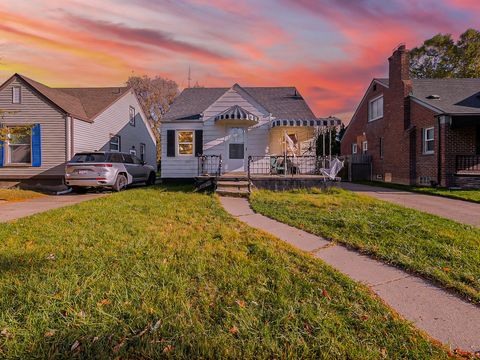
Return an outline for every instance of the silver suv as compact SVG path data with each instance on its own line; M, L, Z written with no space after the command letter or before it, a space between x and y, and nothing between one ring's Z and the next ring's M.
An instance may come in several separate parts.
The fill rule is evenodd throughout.
M109 187L116 191L120 191L130 184L143 182L149 185L155 184L156 175L155 170L152 166L146 164L134 155L126 153L112 152L87 152L83 153L78 153L66 164L65 175L65 181L66 185L71 187L75 192L84 192L90 187Z

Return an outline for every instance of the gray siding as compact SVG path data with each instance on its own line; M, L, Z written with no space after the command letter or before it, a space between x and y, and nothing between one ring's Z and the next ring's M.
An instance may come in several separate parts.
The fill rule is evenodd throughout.
M8 167L8 165L0 168L0 179L23 179L38 176L62 176L64 171L63 163L65 162L66 158L65 116L58 110L46 101L40 96L16 78L0 91L0 109L10 112L15 112L12 114L5 114L3 118L0 122L9 125L41 124L42 156L42 167ZM12 104L12 86L21 86L21 104Z
M129 92L118 100L102 113L94 119L94 123L88 123L74 118L73 125L73 133L74 153L87 151L104 151L109 150L109 143L112 135L119 135L121 138L121 151L125 152L129 152L134 146L138 156L140 157L140 143L146 144L146 162L151 165L156 167L156 144L150 135L142 114L140 110L140 105L133 93ZM136 125L132 127L129 123L129 106L135 107L136 117Z

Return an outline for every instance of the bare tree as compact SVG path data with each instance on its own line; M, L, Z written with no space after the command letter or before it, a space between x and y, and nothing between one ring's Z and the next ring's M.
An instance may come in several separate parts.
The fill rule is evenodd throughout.
M178 84L172 80L158 76L151 78L145 75L143 76L132 76L128 78L127 83L129 87L133 88L138 97L142 107L146 115L156 137L158 146L157 149L157 159L160 159L161 154L160 151L160 124L165 114L168 110L179 92Z

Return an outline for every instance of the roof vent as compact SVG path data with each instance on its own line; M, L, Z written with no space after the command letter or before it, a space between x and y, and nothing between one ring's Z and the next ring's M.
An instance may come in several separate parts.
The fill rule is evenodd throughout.
M431 94L433 95L429 95L425 98L429 99L433 99L438 100L440 99L440 96L435 94Z

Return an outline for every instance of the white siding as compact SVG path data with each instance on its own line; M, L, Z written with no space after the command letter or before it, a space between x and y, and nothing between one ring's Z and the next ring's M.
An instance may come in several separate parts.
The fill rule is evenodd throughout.
M0 122L7 125L24 124L41 124L42 163L40 167L11 167L5 166L0 168L0 179L23 179L35 177L56 177L63 176L64 170L64 163L66 160L66 144L65 117L62 113L23 83L15 78L10 83L6 84L4 88L0 91L0 108L6 112ZM21 104L12 104L12 86L21 86Z
M232 88L223 95L214 103L204 111L203 117L203 121L166 123L162 124L162 177L167 178L191 178L198 175L198 159L192 156L191 158L179 157L166 157L167 130L191 129L189 130L203 129L204 154L209 155L222 155L224 163L228 160L227 143L227 131L228 125L220 125L215 123L215 115L235 105L239 106L260 118L259 123L253 126L247 128L246 141L247 142L246 159L250 155L265 155L269 150L269 123L270 117L268 113L257 105L250 102L248 97Z
M161 169L161 178L192 178L198 175L198 157L194 156L183 156L167 157L167 130L199 130L203 128L203 123L199 121L195 122L167 123L161 124L161 152L162 156Z
M138 157L140 157L140 143L146 144L146 156L145 161L149 164L156 167L156 144L151 137L143 120L143 115L140 109L140 105L133 93L129 92L118 100L102 113L94 119L94 123L88 123L74 118L73 125L74 153L89 151L105 151L109 150L109 143L112 135L119 135L121 138L121 151L125 152L129 152L134 145ZM135 107L136 117L135 127L129 124L129 106Z

